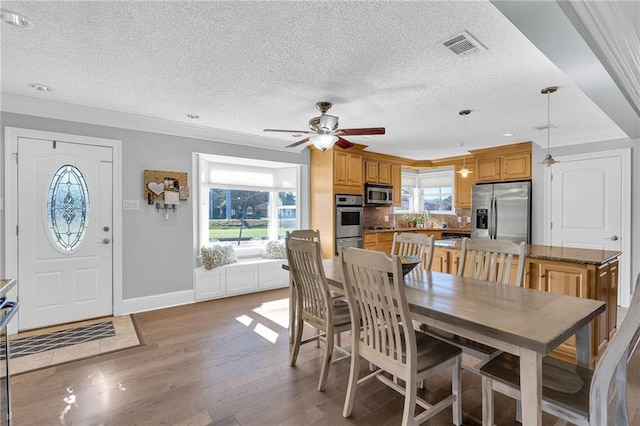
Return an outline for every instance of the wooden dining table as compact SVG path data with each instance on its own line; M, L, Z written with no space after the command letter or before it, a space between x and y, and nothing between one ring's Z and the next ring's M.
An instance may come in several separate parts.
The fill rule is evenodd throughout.
M404 277L407 300L413 318L417 321L516 355L520 357L520 375L523 425L541 425L542 358L571 336L576 335L577 363L589 367L592 361L591 323L593 319L605 311L604 302L500 284L442 273L426 271L418 266ZM344 294L342 267L339 258L322 260L328 283L332 291ZM286 263L283 268L288 270Z

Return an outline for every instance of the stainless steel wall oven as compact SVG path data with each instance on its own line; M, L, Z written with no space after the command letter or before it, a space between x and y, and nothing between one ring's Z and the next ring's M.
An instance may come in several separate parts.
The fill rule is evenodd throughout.
M336 242L336 254L339 254L340 247L352 247L363 248L363 214L362 195L337 194L336 199L335 234Z

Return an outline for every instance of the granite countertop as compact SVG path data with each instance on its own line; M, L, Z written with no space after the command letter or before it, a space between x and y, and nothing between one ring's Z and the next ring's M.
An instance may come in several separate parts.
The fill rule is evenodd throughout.
M395 227L397 228L375 229L364 229L364 233L373 233L396 232L426 231L439 232L458 233L462 235L470 235L471 231L470 229L452 228L433 228Z
M614 259L622 254L622 252L591 249L551 246L527 244L527 258L546 260L569 262L600 265ZM462 239L451 239L449 240L435 240L435 246L437 247L461 250Z

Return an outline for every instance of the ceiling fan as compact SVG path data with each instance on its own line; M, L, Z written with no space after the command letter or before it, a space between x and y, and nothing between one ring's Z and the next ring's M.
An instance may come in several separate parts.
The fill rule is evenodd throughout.
M304 143L311 142L315 147L324 151L335 144L341 148L346 149L352 147L354 144L341 137L344 136L380 135L385 133L385 127L366 128L338 129L338 117L326 114L332 105L330 102L317 102L315 106L321 112L321 116L310 118L309 123L310 131L275 129L263 129L267 132L279 132L299 134L307 134L312 135L285 147L288 148L295 147Z

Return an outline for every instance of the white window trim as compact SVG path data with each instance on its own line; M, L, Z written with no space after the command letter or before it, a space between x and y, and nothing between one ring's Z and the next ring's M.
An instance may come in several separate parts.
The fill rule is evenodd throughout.
M301 196L301 178L302 168L299 164L283 163L277 163L265 160L246 159L235 157L214 156L207 154L193 153L193 174L197 177L198 198L197 203L198 208L194 210L194 221L197 225L194 230L194 239L198 244L196 248L199 256L200 247L210 244L208 228L208 204L209 188L219 187L211 184L202 184L201 173L205 171L204 162L211 162L213 157L217 161L226 161L248 166L265 167L277 164L297 168L296 194L296 228L300 228L301 222L302 201ZM253 258L261 255L264 243L241 247L233 246L238 258ZM292 188L254 188L242 186L223 185L225 188L247 190L277 192L288 191ZM277 235L277 221L270 221L269 235ZM270 195L270 201L271 217L277 218L277 205L271 201L272 195Z
M445 167L447 168L437 168L413 170L402 170L402 176L403 178L407 177L411 179L415 179L415 185L412 189L411 201L409 209L405 210L400 208L394 210L395 213L415 214L423 214L424 210L420 209L422 197L422 188L420 185L420 175L431 173L444 172L451 172L451 187L452 191L451 195L452 199L452 211L427 211L432 214L443 215L456 215L455 208L455 168ZM410 186L401 184L401 188L411 187Z

